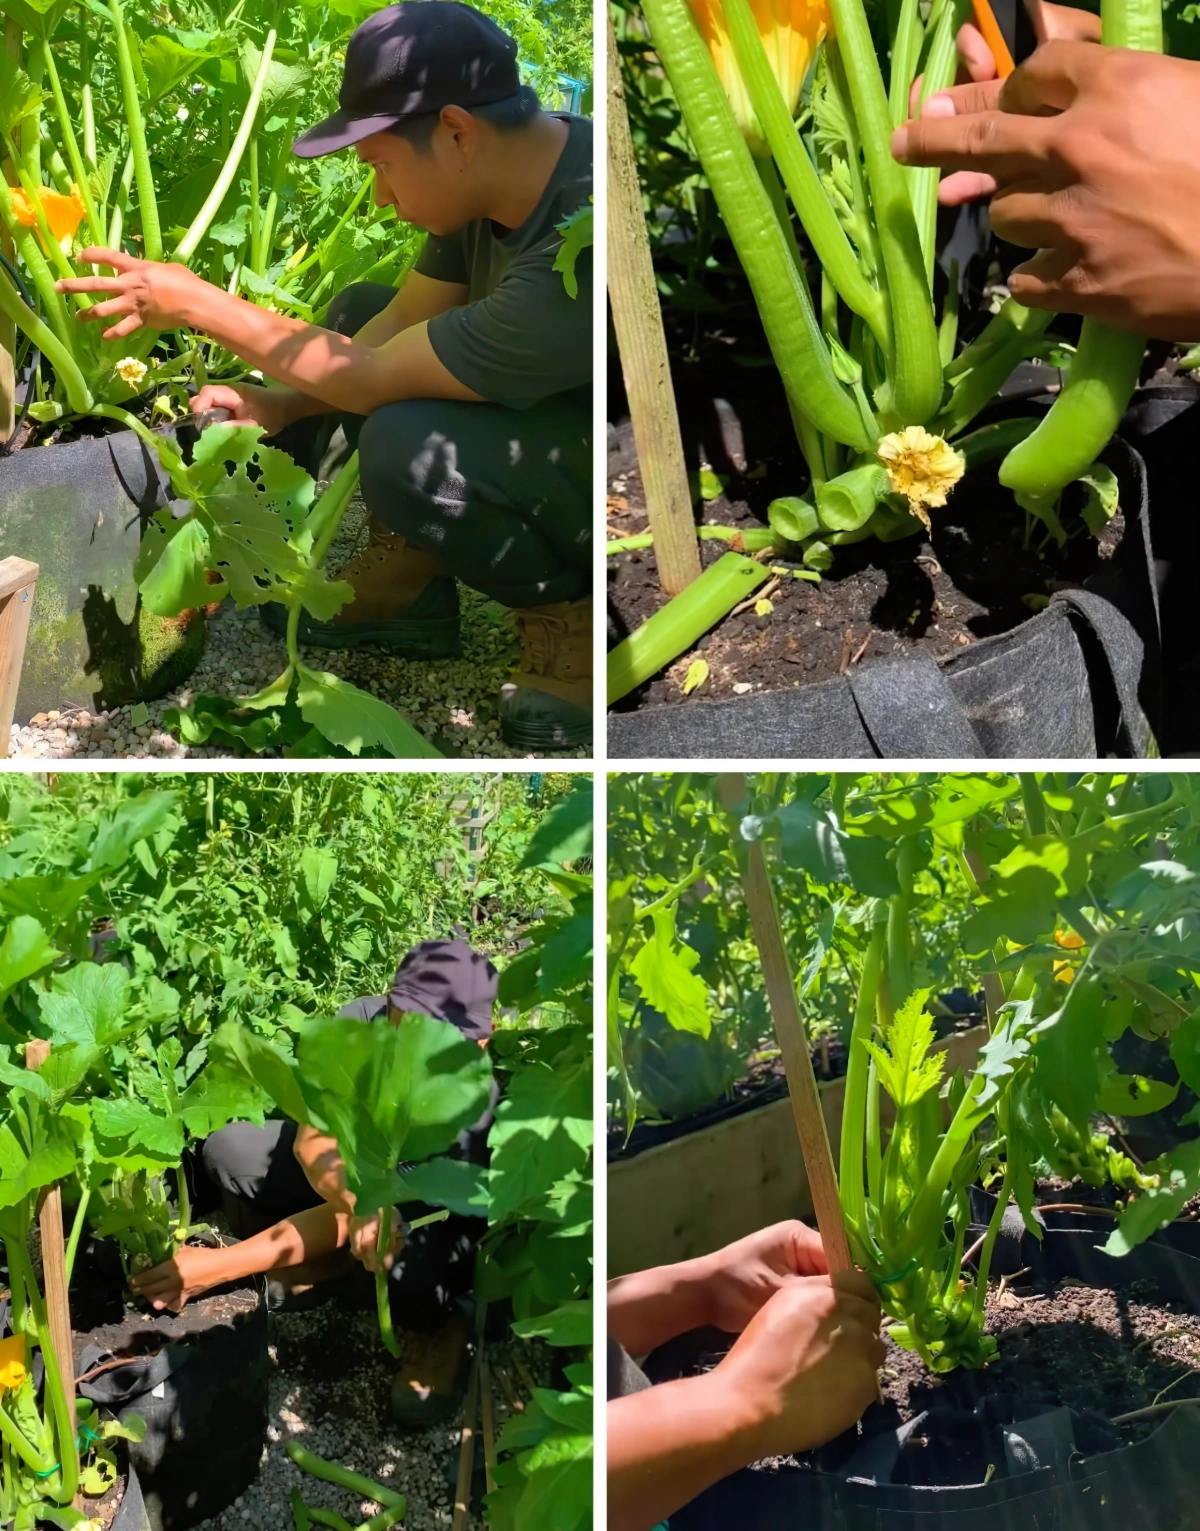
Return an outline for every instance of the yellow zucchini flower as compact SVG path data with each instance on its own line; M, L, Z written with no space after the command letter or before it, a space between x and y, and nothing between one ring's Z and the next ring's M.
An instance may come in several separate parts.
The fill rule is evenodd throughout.
M13 1335L0 1340L0 1393L8 1389L14 1389L20 1386L26 1375L26 1356L25 1341L22 1335Z
M808 69L824 37L833 30L828 0L750 0L751 8L789 112L794 115ZM733 108L738 123L754 154L765 155L768 151L737 62L719 0L689 0L689 4Z
M68 250L76 230L86 214L85 206L77 185L72 184L71 193L67 195L45 188L39 188L38 198L52 234L64 251ZM37 218L33 201L22 188L11 188L11 196L18 223L26 227L37 228Z
M929 529L930 523L926 507L945 506L950 491L963 475L965 468L964 458L939 437L918 426L910 426L882 438L876 450L887 470L891 491L907 499L910 511Z
M115 370L118 375L129 387L139 387L148 372L147 364L129 355L115 363Z

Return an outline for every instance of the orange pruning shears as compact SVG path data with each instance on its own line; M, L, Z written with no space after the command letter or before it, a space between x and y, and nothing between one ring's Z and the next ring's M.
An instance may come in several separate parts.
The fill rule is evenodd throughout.
M1016 67L1008 45L992 10L988 0L972 0L975 23L991 52L996 65L998 78L1004 79L1011 75Z

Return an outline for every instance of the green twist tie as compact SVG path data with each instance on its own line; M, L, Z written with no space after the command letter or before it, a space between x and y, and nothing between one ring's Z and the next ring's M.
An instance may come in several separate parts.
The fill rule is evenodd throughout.
M878 1278L872 1277L873 1284L878 1287L895 1284L901 1281L918 1268L920 1260L914 1256L903 1269L892 1275Z
M96 1432L89 1424L85 1423L79 1426L76 1444L78 1449L82 1452L86 1452L93 1445L104 1440L103 1434ZM43 1480L61 1470L61 1463L55 1463L51 1468L45 1471L33 1470L35 1477Z
M45 1479L51 1476L55 1473L61 1470L61 1463L56 1463L51 1469L44 1471L33 1470L34 1476L39 1479Z

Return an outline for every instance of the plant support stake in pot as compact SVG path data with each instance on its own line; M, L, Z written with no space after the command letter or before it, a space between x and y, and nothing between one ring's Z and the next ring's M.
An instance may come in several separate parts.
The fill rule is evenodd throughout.
M804 1027L761 840L740 841L741 879L752 930L758 946L772 1017L780 1045L797 1130L829 1273L835 1274L852 1266L830 1146ZM723 804L732 815L747 796L746 778L736 772L718 778ZM740 838L735 824L735 842Z
M614 324L661 584L668 595L676 595L702 574L668 357L620 71L612 14L608 18L608 148L609 186L608 284Z

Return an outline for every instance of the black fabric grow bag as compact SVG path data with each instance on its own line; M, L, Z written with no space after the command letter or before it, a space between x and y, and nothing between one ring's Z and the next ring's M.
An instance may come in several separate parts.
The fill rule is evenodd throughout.
M1119 478L1126 530L1116 557L1085 588L1056 593L1048 607L1011 631L982 639L941 663L924 654L867 662L835 680L726 700L654 706L608 715L608 744L610 759L747 758L1142 758L1150 748L1159 706L1159 643L1146 472L1139 453L1115 438L1103 457Z
M860 1439L852 1432L815 1454L812 1469L743 1470L727 1477L669 1518L670 1531L799 1531L1085 1531L1194 1531L1200 1523L1200 1407L1180 1407L1142 1441L1093 1453L1088 1446L1109 1427L1064 1408L994 1394L979 1400L974 1419L957 1411L931 1410L900 1427ZM1120 1260L1102 1254L1089 1236L1049 1230L1040 1244L1008 1219L993 1258L992 1275L1012 1274L1026 1266L1052 1280L1073 1277L1094 1286L1126 1287L1137 1279L1154 1283L1158 1300L1200 1309L1200 1261L1163 1245L1146 1245ZM951 1487L917 1486L910 1453L941 1432L972 1428L986 1440L997 1473L990 1482ZM907 1482L890 1477L903 1469Z
M126 1487L122 1501L111 1523L110 1531L155 1531L148 1513L136 1470L131 1463L126 1466Z
M79 1385L79 1392L122 1417L136 1412L146 1420L145 1440L130 1444L130 1456L140 1479L152 1531L182 1531L220 1513L247 1488L259 1472L267 1421L267 1308L261 1300L255 1309L214 1323L210 1328L102 1372ZM89 1342L77 1358L79 1376L112 1359L111 1353Z

